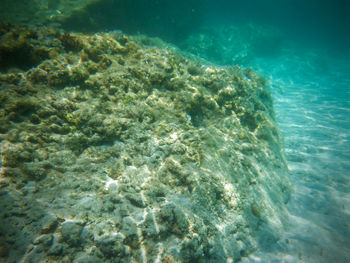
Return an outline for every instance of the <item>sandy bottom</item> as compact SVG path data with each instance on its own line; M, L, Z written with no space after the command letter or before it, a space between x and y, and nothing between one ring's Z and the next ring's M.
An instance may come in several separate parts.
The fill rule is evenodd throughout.
M265 76L269 76L273 86L273 93L275 101L275 109L280 128L285 140L285 149L292 182L295 187L295 191L289 204L290 220L289 230L281 241L269 251L260 251L243 262L311 262L324 263L334 262L343 263L350 262L350 176L350 67L342 61L320 56L323 53L295 51L289 50L281 57L269 60L260 59L255 61L253 67L260 70Z

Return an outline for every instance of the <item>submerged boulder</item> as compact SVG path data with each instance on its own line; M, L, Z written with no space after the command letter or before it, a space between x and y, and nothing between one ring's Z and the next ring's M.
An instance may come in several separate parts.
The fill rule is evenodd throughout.
M49 55L30 69L22 68L14 72L8 69L0 74L0 106L2 174L1 195L8 197L1 200L8 200L13 193L21 193L20 198L10 203L0 200L2 225L1 230L2 257L14 261L24 258L35 260L46 258L59 261L124 262L221 262L235 261L250 254L259 245L277 241L286 221L285 204L289 198L290 186L278 131L274 119L273 104L264 79L249 69L244 70L236 66L218 67L191 57L164 43L158 46L150 39L147 47L145 41L116 32L91 35L62 33L42 28L35 31L41 37L31 44L34 50L43 46ZM53 236L45 249L28 249L29 242L24 243L21 249L13 245L13 237L21 238L22 233L11 225L18 220L25 225L27 240L37 239L47 222L28 216L33 207L58 219L45 233Z

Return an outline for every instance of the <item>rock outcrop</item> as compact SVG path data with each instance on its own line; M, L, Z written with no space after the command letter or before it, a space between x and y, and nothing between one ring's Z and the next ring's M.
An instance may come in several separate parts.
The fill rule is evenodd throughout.
M290 188L278 131L275 123L272 102L265 79L256 75L253 70L236 67L218 67L189 59L174 48L156 45L154 39L135 38L116 32L89 35L64 33L48 28L33 29L8 27L1 30L0 53L0 125L1 167L0 196L1 239L0 256L3 262L50 262L55 260L59 262L235 262L253 251L259 245L277 241L286 219L285 204L289 198ZM32 58L24 65L21 59L11 60L20 50Z

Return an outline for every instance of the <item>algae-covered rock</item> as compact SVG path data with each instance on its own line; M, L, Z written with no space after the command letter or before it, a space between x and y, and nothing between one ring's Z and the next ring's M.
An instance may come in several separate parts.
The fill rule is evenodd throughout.
M107 258L118 257L122 257L126 256L127 252L127 248L123 245L123 238L120 234L120 236L110 235L112 236L105 236L101 238L101 239L97 241L97 244L101 251Z
M119 32L103 33L92 35L65 33L46 28L28 30L39 37L34 40L29 34L17 40L12 37L15 31L24 33L25 29L9 27L3 35L17 48L23 46L36 54L36 50L44 50L46 55L32 63L31 68L17 67L15 75L10 68L17 65L4 65L0 78L0 133L2 186L1 215L5 220L1 227L1 243L4 251L3 256L8 261L17 261L24 257L28 261L51 260L67 262L226 262L232 259L238 261L252 252L260 244L266 244L265 235L271 243L277 240L286 220L285 204L288 200L290 188L278 131L275 125L272 100L266 88L266 81L250 69L243 70L237 66L216 67L193 57L189 59L178 50L164 43L148 45L142 44L154 41L127 36ZM39 208L41 219L25 216ZM17 229L17 224L26 226L21 234ZM14 246L13 238L26 241ZM10 202L12 195L19 193L17 199ZM36 247L29 250L32 239Z
M66 222L62 225L62 229L61 232L63 240L69 244L70 245L75 246L80 244L81 242L81 235L83 228L83 224L80 222Z
M168 234L173 233L182 236L186 235L186 234L188 230L189 224L185 214L184 213L181 209L172 204L165 204L160 210L159 216L160 222L160 223L164 225L164 231Z

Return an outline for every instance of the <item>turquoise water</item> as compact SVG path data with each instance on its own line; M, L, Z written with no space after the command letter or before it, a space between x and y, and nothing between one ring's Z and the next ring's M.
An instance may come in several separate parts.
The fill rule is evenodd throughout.
M275 100L275 108L279 125L284 137L286 154L291 177L295 190L288 207L291 218L291 225L283 240L272 251L259 254L254 258L250 258L249 262L324 262L349 262L350 256L349 244L350 240L350 214L349 210L350 200L349 190L350 186L349 177L350 161L350 67L347 60L336 59L319 50L288 49L279 58L271 59L257 59L252 63L260 72L269 77L272 84L272 89Z

